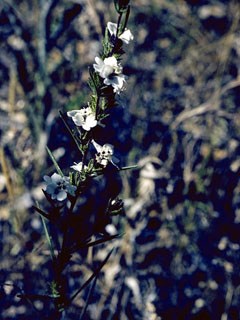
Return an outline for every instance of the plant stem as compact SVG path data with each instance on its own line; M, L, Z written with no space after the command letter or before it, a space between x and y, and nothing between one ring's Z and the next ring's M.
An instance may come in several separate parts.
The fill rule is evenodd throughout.
M118 40L118 34L121 21L122 15L122 11L119 15L117 25L116 36L115 41L115 45L116 43L117 38Z
M98 111L99 113L99 108L100 96L98 92L97 93L97 98L96 105L95 118L97 121Z

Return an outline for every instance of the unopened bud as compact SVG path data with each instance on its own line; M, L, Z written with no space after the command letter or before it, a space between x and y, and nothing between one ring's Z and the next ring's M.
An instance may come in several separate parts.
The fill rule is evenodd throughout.
M114 0L116 10L119 12L117 13L124 12L127 10L130 0Z

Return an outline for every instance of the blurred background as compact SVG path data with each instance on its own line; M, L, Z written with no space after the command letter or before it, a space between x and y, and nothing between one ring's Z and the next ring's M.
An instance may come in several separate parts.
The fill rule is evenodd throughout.
M128 26L134 35L134 41L124 46L126 53L123 58L124 73L129 77L126 89L119 97L119 106L112 110L105 129L99 131L99 144L110 143L114 145L121 166L138 164L138 168L121 174L103 187L120 190L125 203L126 215L117 223L124 235L96 252L92 262L76 256L67 270L69 291L76 290L90 275L95 262L102 261L114 245L116 251L102 271L89 304L86 319L147 319L205 319L235 320L240 318L240 143L240 75L240 3L236 0L132 0L131 12ZM105 26L108 21L116 22L117 17L111 0L2 0L0 4L0 252L0 319L48 319L47 302L35 299L33 305L16 297L19 293L46 293L50 267L45 237L40 218L31 208L37 200L44 205L43 176L54 172L54 168L46 152L46 144L51 149L64 172L80 157L59 117L58 110L64 112L84 106L91 93L87 84L89 67L101 50ZM89 291L85 290L67 311L66 319L78 319Z

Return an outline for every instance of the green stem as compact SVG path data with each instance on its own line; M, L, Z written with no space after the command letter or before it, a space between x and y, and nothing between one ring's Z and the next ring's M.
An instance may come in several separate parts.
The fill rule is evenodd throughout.
M127 25L130 13L130 4L127 9L127 12L126 12L124 24L122 32L124 31Z
M82 164L81 171L85 170L84 169L85 164L87 159L87 155L89 150L89 146L92 139L91 136L93 135L91 135L87 144L87 149L84 151L82 160Z
M95 118L97 121L97 117L99 112L99 108L100 96L98 92L97 91L97 96L96 107Z
M117 30L116 32L115 45L118 38L118 34L121 21L121 19L123 14L122 11L119 15L117 25Z

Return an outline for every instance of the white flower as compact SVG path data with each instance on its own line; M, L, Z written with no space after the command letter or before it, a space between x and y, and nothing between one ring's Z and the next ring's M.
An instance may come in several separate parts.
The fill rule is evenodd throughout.
M114 225L112 224L108 224L105 226L105 230L109 235L113 235L117 234L117 231Z
M75 162L73 163L75 164L70 167L72 168L76 171L81 172L82 170L82 162L77 163ZM88 169L88 168L85 164L84 167L85 170Z
M97 122L95 114L91 109L90 107L89 107L78 110L74 110L67 112L67 115L72 118L72 119L77 126L81 126L84 130L89 131L98 124L97 123Z
M56 173L55 173L50 177L45 175L44 177L43 177L45 181L47 186L46 191L51 197L53 200L56 199L59 201L64 201L67 197L67 193L68 193L73 196L75 195L75 191L77 187L70 184L70 178L65 176L63 177Z
M93 65L95 70L95 72L96 70L103 79L104 77L104 84L112 86L115 93L120 93L124 88L124 82L126 82L126 76L121 73L122 71L122 67L119 63L118 65L117 59L114 56L106 58L103 60L98 57L95 58L96 64Z
M92 142L94 146L97 151L96 158L97 163L101 164L104 167L106 167L109 161L115 166L117 165L113 162L119 162L119 160L113 156L114 150L114 149L113 145L109 144L105 144L102 146L97 143L93 140L92 141Z
M116 74L120 74L122 72L122 68L120 64L118 64L117 59L113 56L106 58L103 61L101 58L97 57L95 58L96 64L93 64L93 66L96 72L98 72L101 77L104 78L108 78L108 76L114 73Z
M128 44L130 41L131 40L135 39L134 38L130 30L126 28L125 28L124 32L119 36L119 40L120 38L124 43ZM110 22L108 22L107 25L107 27L111 35L114 35L116 37L117 28L117 24Z
M111 76L110 78L106 78L104 81L104 84L109 85L111 85L113 87L113 91L118 94L124 89L124 84L126 81L126 76L125 76L122 74L121 74L117 76Z

